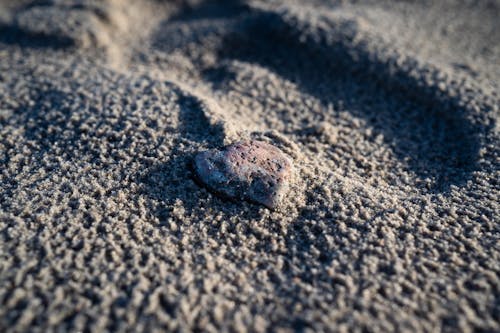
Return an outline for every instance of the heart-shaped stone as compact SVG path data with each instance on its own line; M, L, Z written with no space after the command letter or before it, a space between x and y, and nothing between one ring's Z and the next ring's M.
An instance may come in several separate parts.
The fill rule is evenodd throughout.
M288 189L293 170L293 165L291 159L276 147L261 141L252 140L247 142L239 142L226 146L219 150L216 149L202 152L196 155L194 162L194 167L197 178L210 190L218 194L234 199L246 200L261 204L271 209L277 207Z

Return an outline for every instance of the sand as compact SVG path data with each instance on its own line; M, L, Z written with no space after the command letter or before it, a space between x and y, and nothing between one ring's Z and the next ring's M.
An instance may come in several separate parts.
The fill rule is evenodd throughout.
M231 1L20 1L0 0L0 332L58 332L249 331L500 332L500 133L498 124L500 100L500 2L492 1ZM262 140L278 147L293 159L295 170L289 193L276 211L250 203L224 200L195 183L189 165L197 152L248 139Z

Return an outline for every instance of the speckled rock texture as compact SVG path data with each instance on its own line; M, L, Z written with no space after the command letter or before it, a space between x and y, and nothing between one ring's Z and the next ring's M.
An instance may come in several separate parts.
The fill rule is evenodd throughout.
M496 1L442 0L438 1L338 0L213 1L187 0L0 0L0 332L17 332L500 332L500 129L499 125L500 89L500 4ZM250 140L264 141L276 147L293 160L294 178L276 210L245 201L223 199L194 182L192 163L195 154Z
M240 142L227 146L220 150L203 151L195 156L194 165L197 179L211 190L228 198L246 200L261 204L271 209L276 208L287 192L292 175L293 167L292 160L277 148L265 142L253 140L246 142Z

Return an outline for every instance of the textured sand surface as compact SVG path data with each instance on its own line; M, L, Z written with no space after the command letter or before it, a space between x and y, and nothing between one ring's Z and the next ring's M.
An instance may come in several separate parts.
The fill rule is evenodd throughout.
M125 0L105 1L18 1L0 0L0 332L207 331L325 331L500 332L500 137L498 124L500 100L500 2L496 1L257 1L237 2ZM197 152L252 138L269 142L293 158L295 172L292 187L281 208L275 211L245 202L227 202L195 184L189 165Z

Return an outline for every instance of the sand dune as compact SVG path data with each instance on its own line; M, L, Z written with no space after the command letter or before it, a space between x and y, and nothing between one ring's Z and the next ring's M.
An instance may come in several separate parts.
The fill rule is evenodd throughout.
M500 227L499 146L500 4L495 1L351 1L62 1L0 1L0 331L25 332L70 331L301 331L500 331ZM293 160L295 173L288 193L277 211L246 202L227 201L195 183L190 165L196 152L254 138L277 146Z

